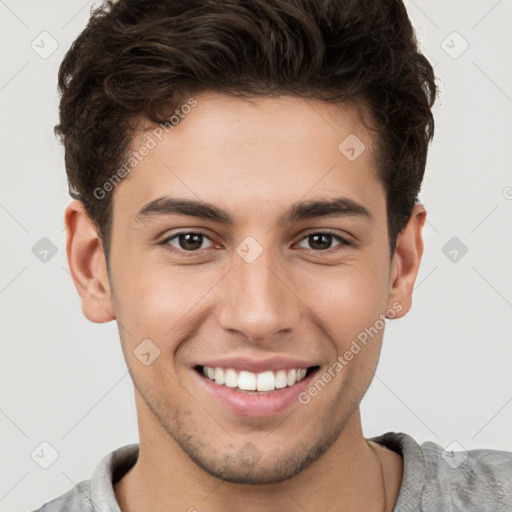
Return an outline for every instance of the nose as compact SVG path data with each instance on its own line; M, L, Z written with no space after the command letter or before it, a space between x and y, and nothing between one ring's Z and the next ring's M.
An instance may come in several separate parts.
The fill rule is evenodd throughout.
M277 335L289 334L299 325L300 315L300 301L293 290L293 285L271 260L266 251L261 254L254 262L249 263L240 258L235 257L234 266L223 281L221 293L223 299L217 313L218 320L222 328L228 331L235 331L242 334L253 343L275 343Z

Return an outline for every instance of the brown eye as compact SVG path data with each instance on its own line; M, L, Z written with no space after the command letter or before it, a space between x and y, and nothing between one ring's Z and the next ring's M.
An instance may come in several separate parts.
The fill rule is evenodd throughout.
M161 244L170 245L173 251L174 250L189 252L193 252L198 251L206 247L201 247L205 239L210 240L207 236L201 233L193 232L182 232L174 235L165 239Z
M338 242L334 247L345 245L349 245L347 241L338 235L328 232L320 232L316 233L312 233L303 238L301 242L305 240L308 244L310 248L317 252L320 251L327 251L333 248L332 244L334 240Z

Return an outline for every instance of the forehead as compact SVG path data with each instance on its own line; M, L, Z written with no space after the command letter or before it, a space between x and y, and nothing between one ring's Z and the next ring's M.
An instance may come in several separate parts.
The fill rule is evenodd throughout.
M249 143L253 147L264 145L271 143L301 144L304 152L317 148L324 152L328 143L333 143L333 151L338 149L338 142L350 135L357 135L363 140L369 153L373 152L375 132L370 132L362 122L362 115L365 109L361 103L332 103L289 95L240 98L210 91L206 91L192 97L181 105L176 105L175 113L169 114L167 126L165 135L171 132L176 140L194 140L197 152L208 145L215 145L229 141L239 149ZM144 140L159 125L141 121L141 132L135 137L132 146L140 145ZM194 107L188 106L193 99Z
M257 97L248 100L211 92L205 92L194 96L195 107L179 110L180 116L175 116L173 125L164 130L156 124L145 124L132 141L131 151L137 152L144 146L152 147L123 180L115 191L120 207L136 207L166 195L184 197L232 205L259 215L262 206L286 202L295 203L301 198L346 196L363 203L370 194L383 194L377 175L374 156L375 136L361 121L360 111L349 105L338 105L293 96Z

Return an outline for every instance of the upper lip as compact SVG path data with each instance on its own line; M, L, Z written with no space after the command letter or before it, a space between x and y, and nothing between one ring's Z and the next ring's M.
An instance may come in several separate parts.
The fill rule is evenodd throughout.
M197 364L195 366L219 367L225 369L232 368L236 370L243 370L255 373L259 373L270 370L309 368L317 365L310 361L300 360L283 357L276 357L264 359L253 359L245 357L228 357L230 358L215 359L204 361Z

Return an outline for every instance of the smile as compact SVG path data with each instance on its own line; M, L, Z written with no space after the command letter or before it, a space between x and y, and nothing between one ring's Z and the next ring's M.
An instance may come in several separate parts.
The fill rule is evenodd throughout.
M235 391L252 394L266 393L292 386L306 378L309 368L302 368L271 370L255 373L244 370L237 370L233 368L227 368L204 366L198 368L204 376L219 385L231 388Z
M212 406L220 406L221 409L237 416L250 417L270 417L283 413L293 407L303 407L298 398L301 393L305 391L320 368L312 361L302 360L286 357L275 357L257 360L239 356L221 358L202 361L192 367L199 393L204 396L208 404Z

